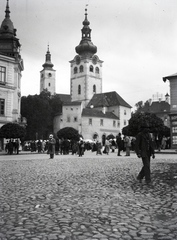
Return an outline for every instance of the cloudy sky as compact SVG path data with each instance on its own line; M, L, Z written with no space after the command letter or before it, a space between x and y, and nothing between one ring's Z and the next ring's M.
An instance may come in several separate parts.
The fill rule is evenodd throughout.
M73 59L76 54L75 48L79 43L81 39L81 33L82 23L84 19L85 7L88 3L88 19L92 30L91 37L93 44L97 46L97 54L100 59L104 61L103 66L103 92L111 91L115 91L125 99L132 107L140 100L145 101L151 98L156 93L165 95L169 90L169 82L164 83L162 77L173 74L177 72L177 17L176 13L177 5L177 0L49 0L9 0L10 10L10 16L17 31L17 36L22 44L21 53L24 63L25 68L22 79L22 96L39 94L40 78L40 71L45 60L48 42L49 44L52 57L52 62L56 71L56 92L70 94L70 65L69 61ZM0 21L2 22L5 16L4 12L6 4L6 0L0 2Z

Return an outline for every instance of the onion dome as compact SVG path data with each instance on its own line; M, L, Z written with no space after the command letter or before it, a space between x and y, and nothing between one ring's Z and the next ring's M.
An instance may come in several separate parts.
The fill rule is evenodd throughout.
M0 29L0 33L1 37L3 35L16 36L16 28L15 30L12 22L10 18L9 2L8 0L7 1L7 3L5 13L5 18L2 23Z
M45 63L41 66L43 66L43 68L48 69L46 68L50 69L53 68L54 65L52 64L51 59L51 55L49 49L49 44L48 46L48 50L47 50Z
M90 26L89 28L90 23L87 18L87 9L85 9L85 20L83 22L83 27L81 31L82 33L82 40L81 40L79 45L75 48L76 52L77 53L82 56L87 56L91 57L97 52L97 48L91 41L91 31Z

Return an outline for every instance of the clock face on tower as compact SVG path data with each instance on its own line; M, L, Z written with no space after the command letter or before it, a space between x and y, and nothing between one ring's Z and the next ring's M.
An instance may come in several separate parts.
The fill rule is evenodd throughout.
M80 60L80 56L77 55L76 58L76 63L77 65L80 64L81 58Z

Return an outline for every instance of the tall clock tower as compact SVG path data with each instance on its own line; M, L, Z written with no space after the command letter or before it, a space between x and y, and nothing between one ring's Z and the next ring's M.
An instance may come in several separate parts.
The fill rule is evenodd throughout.
M47 89L52 95L55 93L55 82L56 84L55 73L56 72L53 68L54 65L52 64L51 59L51 55L49 49L49 45L47 50L45 62L42 66L43 66L43 70L40 71L40 92Z
M83 22L83 27L81 31L82 33L82 38L79 45L75 48L77 55L70 62L71 69L70 86L71 101L79 101L83 102L83 107L86 107L89 101L95 93L102 93L102 65L103 61L101 61L97 55L95 55L97 51L97 47L92 43L91 38L91 31L90 26L89 28L90 23L87 18L87 9L85 9L85 18Z

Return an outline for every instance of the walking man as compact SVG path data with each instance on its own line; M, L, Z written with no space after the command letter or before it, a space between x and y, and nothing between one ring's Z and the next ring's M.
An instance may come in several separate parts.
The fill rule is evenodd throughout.
M151 136L149 132L149 127L147 123L144 123L141 128L141 132L139 133L138 134L136 138L136 153L139 158L143 158L142 159L143 166L137 177L137 181L138 180L141 182L144 177L147 184L151 182L150 169L150 159L152 155L152 158L155 158L154 151L154 149Z

